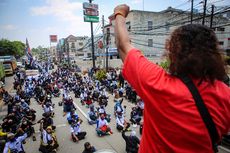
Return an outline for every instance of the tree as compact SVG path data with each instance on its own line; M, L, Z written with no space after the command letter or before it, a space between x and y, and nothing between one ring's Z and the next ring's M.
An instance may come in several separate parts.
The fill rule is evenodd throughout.
M24 55L25 53L25 44L20 41L10 41L6 39L1 39L0 42L0 56L9 55L13 55L17 57L20 57Z

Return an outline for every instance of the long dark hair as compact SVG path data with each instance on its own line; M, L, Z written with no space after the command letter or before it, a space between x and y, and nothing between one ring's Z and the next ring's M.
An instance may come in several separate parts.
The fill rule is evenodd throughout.
M185 25L178 28L172 33L170 39L166 43L166 50L168 51L168 55L170 60L170 64L169 69L170 73L174 75L181 75L183 74L190 75L195 78L201 79L201 80L205 79L214 82L215 79L222 80L226 75L224 65L224 61L220 53L220 49L218 45L218 41L215 34L213 30L205 26L196 24L191 24L189 25Z

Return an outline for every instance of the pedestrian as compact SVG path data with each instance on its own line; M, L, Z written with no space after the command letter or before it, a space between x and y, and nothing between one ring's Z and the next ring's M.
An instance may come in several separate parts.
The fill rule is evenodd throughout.
M85 131L81 131L80 126L80 125L82 122L82 120L78 118L78 120L73 121L71 125L71 135L72 139L74 142L78 142L80 140L84 139L87 133Z
M126 18L129 12L129 7L126 5L119 5L114 9L115 25L115 30L116 44L121 58L124 64L122 75L126 79L145 103L143 132L140 146L139 153L158 152L166 153L171 152L180 152L193 153L197 152L208 153L216 151L216 144L220 141L221 137L229 131L230 127L230 88L222 82L226 73L223 60L220 51L219 43L213 30L203 25L191 24L181 26L174 30L166 43L166 49L170 62L169 69L169 73L159 66L151 62L145 58L141 51L132 46L126 26ZM202 110L197 108L198 100L193 91L201 95L198 99L202 106ZM196 89L193 90L184 83L194 84ZM209 118L201 114L204 109ZM213 133L209 127L212 127ZM194 100L193 95L197 99ZM207 118L210 121L206 122Z
M25 153L22 143L27 137L27 133L25 133L21 136L17 137L16 138L14 133L10 133L7 135L8 141L5 145L3 153L9 153L7 152L16 153Z
M81 153L91 153L96 152L96 150L94 146L93 146L88 142L87 141L84 145L84 151Z
M136 132L134 131L131 132L130 136L125 135L125 132L128 130L123 130L122 132L122 136L126 143L126 152L129 153L138 153L138 150L140 142L139 138L136 136Z
M53 131L51 126L48 126L45 130L43 127L43 119L40 123L41 139L40 148L39 146L39 151L41 151L43 153L56 153L57 149L59 146L55 133Z

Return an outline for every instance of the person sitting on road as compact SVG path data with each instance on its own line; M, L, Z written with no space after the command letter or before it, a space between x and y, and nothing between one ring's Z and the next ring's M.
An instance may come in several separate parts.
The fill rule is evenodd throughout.
M118 113L123 113L123 107L122 106L123 98L120 98L118 92L117 94L116 92L114 101L115 103L114 110L114 114L116 117Z
M93 146L88 142L87 141L84 145L84 151L81 153L91 153L96 152L96 150L94 146Z
M136 126L136 124L139 124L141 120L141 117L137 111L137 108L135 107L133 107L131 112L130 115L130 120L133 125Z
M54 110L51 103L48 102L44 105L43 106L44 113L50 113L53 118L54 114Z
M71 123L75 121L75 120L79 120L77 119L79 118L77 112L76 114L75 109L71 110L67 115L67 120L69 124L73 124Z
M98 135L100 136L104 135L113 134L113 133L110 127L109 126L109 125L106 119L105 118L104 114L101 114L98 120L97 121L97 125L96 130Z
M112 121L111 120L111 115L106 112L105 107L104 105L101 105L98 110L99 116L103 114L105 118L107 121L108 122Z
M80 140L84 139L87 133L85 131L81 131L80 124L81 126L82 120L78 118L78 120L73 121L71 125L71 135L72 139L74 142L78 142Z
M53 90L53 94L55 97L59 97L60 93L60 91L57 85L55 83Z
M45 129L43 127L43 119L40 123L41 139L40 148L39 146L39 151L41 151L43 153L56 153L56 149L60 146L59 145L57 141L56 135L53 133L52 128L53 127L49 126Z
M130 122L129 124L125 119L123 114L121 113L123 112L119 112L116 117L116 127L118 131L120 131L124 130L124 128L125 126L127 130L130 126Z
M64 113L63 115L64 117L67 113L68 112L69 112L74 109L75 109L73 102L73 100L71 96L69 94L65 99L64 97L64 101L63 105L64 109L63 108Z
M23 131L27 133L27 137L33 136L32 137L34 142L35 140L36 142L36 137L34 135L35 131L33 126L34 124L32 122L25 118L23 118L21 122L21 126L20 124L19 129L21 129L21 131ZM18 131L17 136L21 136L24 134L20 132L19 133Z
M95 110L94 105L90 105L88 113L88 120L89 124L96 124L98 116L96 111Z
M29 105L26 103L24 99L21 99L21 107L23 111L27 111L25 110L30 109Z
M42 120L43 124L41 125L43 125L43 129L45 129L49 126L51 126L53 131L54 130L56 129L56 126L54 126L53 121L52 117L51 119L51 114L49 113L44 113L42 114L43 118L38 121L37 123L41 123Z
M25 133L21 136L17 137L14 136L16 135L12 133L8 133L10 134L7 134L7 137L9 141L5 144L4 150L3 153L9 153L7 152L16 153L25 153L22 143L27 137L27 133Z
M144 107L144 103L142 99L139 98L137 101L137 111L141 117L142 116L143 116Z

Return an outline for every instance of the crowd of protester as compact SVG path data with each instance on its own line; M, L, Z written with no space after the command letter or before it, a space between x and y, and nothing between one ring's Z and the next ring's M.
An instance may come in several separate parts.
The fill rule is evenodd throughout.
M20 70L17 71L14 78L14 88L17 94L13 95L10 94L4 89L3 97L5 105L8 105L8 112L1 125L1 152L7 153L9 149L12 153L17 152L23 153L24 151L23 144L26 143L26 138L32 137L33 141L36 141L34 126L36 124L40 124L41 140L39 151L45 153L56 152L59 146L58 140L55 133L56 126L53 121L55 114L54 107L56 107L52 98L61 96L62 101L57 104L63 107L63 116L66 116L67 121L70 125L71 137L73 142L79 141L85 138L88 132L80 130L82 121L76 112L76 108L74 104L73 99L70 94L72 92L77 99L78 97L81 105L85 105L88 109L88 121L89 125L95 124L96 129L95 131L99 137L114 134L110 125L111 117L113 115L115 116L117 130L122 132L123 139L127 141L127 137L123 133L131 130L130 126L136 127L138 125L144 126L141 123L143 114L144 104L142 100L138 98L135 91L123 78L120 71L113 69L106 73L106 77L98 80L95 75L98 70L92 70L88 75L84 75L66 67L58 67L57 70L51 73L41 72L35 76L26 76L24 71ZM30 107L31 98L34 98L44 112L41 119L36 119L36 111ZM123 103L124 98L135 104L131 111L129 120L127 120L126 107ZM108 105L114 107L114 114L110 114L108 113L107 109ZM114 97L114 103L108 103L109 95L111 93ZM85 144L85 150L87 150L87 146L92 146L89 144ZM132 136L135 136L135 132L132 132ZM97 149L93 148L92 151Z

